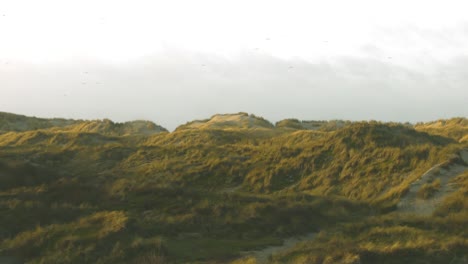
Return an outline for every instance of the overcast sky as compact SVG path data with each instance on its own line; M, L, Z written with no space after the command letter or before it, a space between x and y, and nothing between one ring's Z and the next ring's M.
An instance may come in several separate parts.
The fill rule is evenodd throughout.
M209 117L214 114L244 111L262 116L274 122L283 118L294 117L301 119L334 119L400 121L424 121L468 115L468 18L464 1L358 1L220 1L176 1L34 0L0 0L0 111L47 117L65 117L89 119L108 118L118 121L149 119L171 130L190 120Z

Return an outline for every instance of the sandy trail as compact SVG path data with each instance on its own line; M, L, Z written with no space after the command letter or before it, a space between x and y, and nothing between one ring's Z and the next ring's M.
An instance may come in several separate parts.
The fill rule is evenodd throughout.
M246 251L243 255L255 257L258 264L267 263L270 256L293 247L297 244L301 242L305 242L311 240L313 240L316 234L317 233L308 233L308 234L301 236L294 237L288 238L284 240L282 245L278 246L272 246L265 248L261 250L253 251Z
M229 187L228 187L221 191L224 193L234 193L236 192L242 188L242 185L237 185L239 186Z
M426 172L417 180L411 184L408 193L403 197L401 199L397 206L397 212L408 213L425 216L430 216L435 210L447 195L455 191L456 189L456 185L450 183L451 180L462 173L468 170L468 166L461 164L453 164L446 168L442 168L442 164L437 164ZM440 189L436 192L434 196L428 199L422 199L416 196L418 192L424 184L428 183L436 179L440 179ZM468 149L461 151L460 155L465 162L468 163Z

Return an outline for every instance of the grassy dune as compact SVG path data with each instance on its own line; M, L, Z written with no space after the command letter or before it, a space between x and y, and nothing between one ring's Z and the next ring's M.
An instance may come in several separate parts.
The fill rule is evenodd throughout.
M274 125L260 117L241 113L230 115L216 115L206 120L190 122L170 133L154 123L141 121L120 124L109 121L68 121L62 126L47 126L53 121L32 119L43 125L30 125L28 118L9 114L0 120L0 211L0 256L13 256L32 263L182 263L255 263L254 259L242 258L243 252L281 244L283 239L318 231L317 238L275 255L270 261L279 263L416 263L462 261L468 249L467 180L466 172L453 179L456 191L450 193L431 218L396 213L396 204L406 193L411 183L436 164L464 163L459 156L460 151L468 146L462 139L466 136L466 119L447 120L442 127L431 123L413 126L394 123L285 120ZM437 182L422 190L420 196L428 199L437 189Z

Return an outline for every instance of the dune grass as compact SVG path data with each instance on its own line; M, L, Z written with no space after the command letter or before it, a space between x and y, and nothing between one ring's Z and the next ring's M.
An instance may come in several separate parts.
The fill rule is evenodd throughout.
M449 195L432 218L404 217L391 213L399 199L407 191L409 184L434 165L447 161L460 162L457 153L466 146L451 134L418 131L407 125L373 122L347 123L317 130L297 129L294 120L275 127L263 119L240 113L239 117L245 122L239 127L208 127L201 129L180 129L171 133L144 134L146 123L135 124L136 133L127 136L123 126L112 123L80 124L66 128L43 128L36 130L0 134L0 255L17 256L31 263L206 263L235 261L253 263L249 258L240 259L243 251L279 244L284 238L322 230L316 240L302 244L273 258L272 262L323 263L398 263L402 261L424 263L431 260L442 263L462 258L467 248L467 199L466 173L456 178L457 191ZM437 189L437 181L421 190L422 197L430 197ZM251 124L262 128L250 128Z

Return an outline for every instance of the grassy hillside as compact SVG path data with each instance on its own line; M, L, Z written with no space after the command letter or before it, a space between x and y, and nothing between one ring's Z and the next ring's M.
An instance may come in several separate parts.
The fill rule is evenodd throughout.
M317 239L300 245L271 259L279 263L291 261L302 263L359 263L399 263L394 261L436 260L441 262L464 257L468 249L465 210L466 174L455 177L456 188L432 217L403 216L397 212L397 203L419 177L436 164L461 164L460 151L468 147L453 130L465 132L466 125L449 126L441 133L401 124L372 122L320 123L317 129L298 127L282 121L275 126L261 117L241 113L226 115L216 115L207 120L190 122L171 133L151 122L114 123L110 121L81 121L71 125L0 133L0 256L13 256L32 263L224 263L233 261L242 262L242 252L281 244L282 239L321 230ZM290 121L297 125L305 122Z
M301 120L290 118L292 119L286 119L276 122L275 126L279 128L285 128L303 130L310 130L329 131L333 131L344 127L353 123L350 121L337 120L325 121L305 121L307 120L299 121Z
M256 116L252 114L250 115L247 113L242 112L235 114L218 114L213 116L209 119L191 121L184 125L179 126L176 130L192 129L254 129L269 128L273 128L273 126L270 122L266 120L261 117Z
M111 136L118 136L140 134L149 135L162 132L167 132L166 129L152 122L139 120L135 121L120 123L115 123L108 119L100 120L82 120L60 119L59 118L49 119L30 117L8 113L0 112L0 133L34 131L44 129L58 132L59 131L82 133L98 133Z
M468 233L468 188L468 169L452 181L457 186L457 190L446 197L431 217L423 217L415 215L402 215L395 213L370 217L359 223L349 223L337 225L329 230L320 232L315 240L299 244L288 251L280 253L270 261L273 263L396 263L467 263Z
M415 130L422 131L437 135L439 135L452 138L460 142L468 142L468 118L453 118L446 120L438 120L433 122L423 123L419 123L415 125Z
M23 115L19 115L10 113L0 112L0 133L4 132L13 131L24 131L42 129L54 127L62 127L67 126L81 122L82 121L77 120L63 119L56 118L52 119L48 119L33 117L28 117Z

